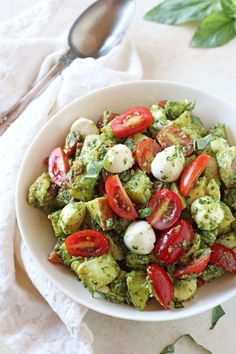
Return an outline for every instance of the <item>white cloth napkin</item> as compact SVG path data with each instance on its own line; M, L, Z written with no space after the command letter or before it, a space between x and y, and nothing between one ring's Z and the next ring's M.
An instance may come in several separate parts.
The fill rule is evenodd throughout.
M85 323L81 323L87 309L69 298L40 272L22 241L18 232L15 217L14 197L17 174L22 160L32 140L39 130L50 118L52 114L82 95L96 89L113 84L129 80L140 79L142 75L142 68L137 54L130 40L126 38L122 43L106 56L97 60L91 58L85 59L76 59L48 88L40 97L36 99L0 139L0 158L1 162L0 183L0 235L1 239L0 258L0 353L14 353L33 354L42 353L85 354L92 353L92 335ZM66 41L68 30L74 20L93 1L79 0L42 0L38 5L10 21L1 24L0 29L0 112L5 111L26 92L38 75L42 75L66 48Z

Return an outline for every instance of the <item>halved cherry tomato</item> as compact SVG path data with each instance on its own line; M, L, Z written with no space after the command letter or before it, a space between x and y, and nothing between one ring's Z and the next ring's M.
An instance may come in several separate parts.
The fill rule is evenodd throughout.
M203 286L205 282L201 277L198 277L197 280L197 287L199 287L199 288Z
M211 248L212 252L211 254L210 263L212 263L222 268L227 271L232 273L236 276L236 253L231 249L219 243L215 243Z
M180 181L180 191L183 196L186 196L189 192L198 178L200 176L207 166L207 165L211 158L211 156L207 154L202 154L198 156L184 169L184 170L181 176Z
M52 181L56 184L60 186L62 183L66 181L66 176L70 169L67 156L63 149L59 147L56 147L51 153L49 157L48 164L48 171Z
M49 254L48 259L48 261L51 263L57 265L55 264L60 264L61 262L60 256L54 251L56 250L54 250Z
M76 145L78 144L76 144L71 147L72 148L66 149L64 150L67 157L69 157L73 154L74 154L76 150Z
M95 257L100 256L104 254L108 251L109 245L108 241L103 233L95 230L83 230L75 233L69 236L65 240L65 245L67 249L70 256L81 257Z
M155 193L150 200L146 207L154 209L151 215L147 217L147 221L155 228L159 230L164 230L172 226L179 218L180 214L182 210L182 203L179 197L174 191L168 190L163 189Z
M150 110L144 107L137 107L135 108L127 111L123 113L111 121L111 128L115 136L120 137L128 137L135 134L143 132L146 129L153 123L153 118L151 113Z
M158 104L161 108L165 108L165 106L167 102L167 100L162 100L158 102Z
M171 303L174 299L174 289L172 281L170 277L166 271L160 266L154 263L152 263L152 264L148 266L147 271L148 276L152 285L154 291L154 295L158 298L157 299L166 310L170 307Z
M194 231L191 224L187 220L181 219L171 228L163 232L157 242L154 248L153 253L157 259L159 261L163 262L167 264L173 264L177 262L180 258L188 249L193 240L194 236Z
M138 215L132 202L128 196L124 188L121 183L120 179L118 175L116 175L109 177L106 181L105 185L105 189L107 196L108 200L108 204L109 204L114 213L123 218L129 220L135 220L138 216Z
M157 134L157 139L162 148L164 149L171 146L176 145L177 145L183 148L183 152L185 156L188 156L192 154L194 146L193 139L180 128L176 127L173 125L171 126L170 126L160 130Z
M136 152L135 153L137 162L140 168L145 171L149 174L151 173L151 164L153 160L157 153L161 151L161 149L160 145L150 138L148 138L139 142L136 148Z
M183 278L190 275L199 274L203 272L209 262L211 256L210 251L209 253L201 255L200 257L194 259L187 264L187 265L180 267L179 268L174 274L176 278Z

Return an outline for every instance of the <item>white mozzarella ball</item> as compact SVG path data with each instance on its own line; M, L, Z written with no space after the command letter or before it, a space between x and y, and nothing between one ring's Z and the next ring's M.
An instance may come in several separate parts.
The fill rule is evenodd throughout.
M184 166L185 159L182 150L176 146L171 146L158 153L153 160L151 166L152 174L158 179L162 181L168 182L172 182L178 180L179 177L183 170Z
M219 201L209 196L204 196L206 197L201 197L195 200L191 205L191 212L194 219L200 229L209 231L214 229L218 227L220 225L224 218L224 213L223 209L222 209Z
M130 224L125 233L124 238L124 242L127 248L134 253L141 255L147 255L153 250L156 239L155 233L152 227L148 222L144 221L137 221Z
M108 171L112 173L120 173L125 171L131 168L134 163L134 159L132 153L132 151L125 145L121 144L117 144L109 149L104 158L104 168Z
M72 131L77 135L79 135L84 139L86 136L94 134L99 134L99 131L97 127L94 122L86 118L82 117L78 119L72 124L72 125L70 130Z

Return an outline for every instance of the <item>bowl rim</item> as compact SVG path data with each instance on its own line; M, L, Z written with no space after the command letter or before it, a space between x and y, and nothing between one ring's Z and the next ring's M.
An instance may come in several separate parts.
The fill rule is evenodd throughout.
M17 224L19 228L21 237L33 260L37 265L42 274L61 290L64 294L68 296L76 302L96 312L115 318L145 322L159 322L177 320L186 318L197 315L212 309L216 306L225 302L236 295L236 287L231 289L226 294L220 295L210 303L204 303L199 310L197 307L192 309L190 307L186 308L188 311L177 311L165 310L169 314L168 318L158 318L154 316L147 316L147 312L137 312L137 318L131 313L121 314L117 311L114 315L113 310L109 310L109 306L100 308L97 307L95 302L88 305L88 303L82 299L78 300L70 290L53 277L41 264L28 245L24 232L24 223L20 215L20 201L21 177L24 171L25 162L30 154L33 146L39 135L57 120L59 116L65 114L68 109L70 109L80 101L85 99L90 96L98 95L102 93L106 94L106 92L116 88L127 86L144 85L152 84L153 83L159 85L176 86L182 88L189 89L212 98L228 106L236 112L236 106L224 99L219 98L218 96L200 88L182 82L167 80L137 80L135 81L126 82L108 86L85 94L75 99L51 117L47 123L41 128L32 141L26 152L18 172L16 186L15 203ZM156 311L149 311L150 315Z

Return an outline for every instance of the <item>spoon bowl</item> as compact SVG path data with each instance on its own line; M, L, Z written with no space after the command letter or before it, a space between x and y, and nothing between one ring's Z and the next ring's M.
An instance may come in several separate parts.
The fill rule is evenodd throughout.
M135 7L135 0L98 0L84 11L77 19L72 26L69 32L68 39L69 48L64 55L61 56L58 61L42 79L37 81L30 91L22 97L11 107L0 115L0 137L10 125L14 122L29 104L32 100L42 93L51 82L57 76L77 57L84 58L89 57L98 58L106 54L118 44L122 39L128 28L133 16Z
M85 58L86 57L92 57L97 58L106 54L116 45L121 41L129 26L133 16L135 8L135 0L98 0L83 12L81 16L79 16L72 26L68 36L68 43L71 50L77 57Z

